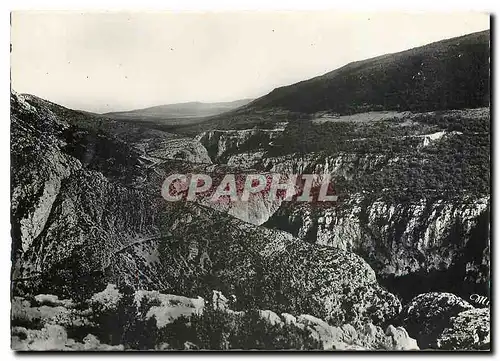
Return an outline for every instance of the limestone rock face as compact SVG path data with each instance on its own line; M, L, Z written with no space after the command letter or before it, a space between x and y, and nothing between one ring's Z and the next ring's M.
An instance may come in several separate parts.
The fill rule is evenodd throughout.
M121 301L122 296L119 291L114 284L108 284L104 290L93 295L91 299L91 303L106 311L111 310L116 310L118 306L120 299Z
M430 293L422 294L416 297L406 304L399 317L402 324L411 336L416 339L420 348L438 348L437 341L438 337L445 329L449 327L451 318L466 310L473 310L474 307L461 298L450 293L444 293L432 292Z
M418 350L419 348L415 339L411 338L403 327L395 327L390 324L386 331L386 335L391 338L392 344L395 350Z
M200 142L207 148L210 156L215 160L221 163L225 163L230 159L233 154L244 153L245 149L250 149L255 150L255 148L266 146L274 139L281 134L284 128L278 128L276 129L256 129L234 130L214 130L203 132L196 137L196 140Z
M329 174L345 188L340 186L341 200L332 206L319 206L315 204L284 204L268 219L267 226L287 231L304 240L332 246L355 252L367 260L387 286L407 301L418 294L428 291L426 287L405 287L404 283L432 282L436 288L452 284L450 291L462 294L485 293L489 278L489 219L490 197L486 192L468 192L458 195L441 195L437 192L412 193L412 199L401 199L392 195L401 190L382 184L373 190L355 189L358 179L370 179L370 175L391 167L407 167L408 154L367 152L359 154L340 151L336 154L328 155L317 153L299 154L295 153L277 157L264 156L254 166L259 166L267 171L280 173ZM448 135L433 141L450 141L459 135L453 133Z
M134 299L138 308L140 308L142 304L150 305L154 303L149 309L145 315L145 319L147 320L153 317L155 318L157 327L161 328L173 322L180 317L188 317L194 314L201 314L205 306L205 302L203 298L199 297L193 299L186 297L174 295L168 295L162 294L157 291L148 291L140 290L135 293Z
M426 291L426 286L412 288L405 287L404 282L421 281L437 287L447 285L454 287L453 291L463 294L483 293L487 288L489 276L489 242L488 238L489 196L479 197L472 196L453 201L433 198L423 198L410 203L392 202L380 197L370 198L363 194L352 194L347 201L328 208L307 204L285 204L271 216L266 225L291 232L295 236L308 241L328 245L360 254L369 262L382 279L388 279L387 286L408 300L420 292ZM400 280L398 284L393 279Z
M164 141L159 144L155 144L155 147L147 152L147 157L162 159L172 159L185 161L195 163L212 163L207 151L201 143L191 138L175 138Z
M437 340L437 345L440 349L449 350L490 350L490 308L474 309L466 310L461 312L450 320L450 326L443 331L439 336Z
M47 109L36 107L30 104L29 97L12 93L11 98L12 110L11 123L12 140L11 144L12 174L12 194L11 207L13 218L13 233L15 240L12 251L17 255L28 250L34 241L44 229L52 207L61 187L61 183L75 170L81 169L81 163L76 159L61 152L60 148L65 146L65 141L63 135L69 124L59 119ZM19 268L20 264L14 264L14 275Z

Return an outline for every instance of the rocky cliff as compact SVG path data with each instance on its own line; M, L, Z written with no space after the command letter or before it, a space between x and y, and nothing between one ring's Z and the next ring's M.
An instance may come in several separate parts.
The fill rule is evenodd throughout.
M277 211L271 214L266 226L287 231L305 241L327 245L355 252L363 257L373 267L380 278L391 290L407 300L420 293L432 290L455 292L465 297L475 293L487 293L489 276L489 174L487 166L489 159L488 110L483 108L469 110L391 115L376 118L357 114L328 121L330 125L324 123L298 127L298 133L293 133L287 127L269 143L246 143L248 131L221 132L215 145L226 156L217 161L244 168L283 174L330 174L340 201L333 206L283 202ZM287 151L287 142L300 141L304 148L293 146ZM334 135L319 133L334 129L344 133ZM317 142L323 146L314 151L303 151L310 146L316 147ZM407 287L406 282L411 282L413 287Z
M387 201L382 197L373 200L362 194L354 194L348 201L333 208L323 209L315 209L314 205L291 206L280 209L266 225L287 230L302 239L355 252L363 256L372 266L380 277L392 284L391 289L407 299L426 290L449 290L466 296L473 293L487 291L489 278L488 241L489 197L466 197L456 200L437 198L423 198L414 202L403 203ZM406 287L405 282L411 282L413 287Z
M266 147L283 132L286 123L282 123L271 129L261 129L229 130L213 130L204 132L198 135L195 139L202 143L207 149L211 157L219 163L228 163L229 159L232 155L242 153L247 149L252 150L251 154L259 150L257 149Z

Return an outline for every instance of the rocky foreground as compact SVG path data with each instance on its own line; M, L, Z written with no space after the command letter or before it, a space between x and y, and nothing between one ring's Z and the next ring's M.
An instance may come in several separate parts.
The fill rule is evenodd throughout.
M214 290L212 300L163 294L156 291L139 290L134 292L118 290L115 285L109 284L106 289L93 295L90 299L77 303L70 299L59 299L54 295L41 294L32 298L14 297L12 311L14 326L12 330L12 347L17 350L77 350L120 351L130 349L153 350L236 349L254 349L259 350L282 349L304 350L313 349L336 350L419 350L416 343L403 328L390 325L385 330L370 323L355 327L349 324L335 327L314 316L306 314L295 316L288 313L278 314L270 310L233 311L230 307L230 301L220 292Z

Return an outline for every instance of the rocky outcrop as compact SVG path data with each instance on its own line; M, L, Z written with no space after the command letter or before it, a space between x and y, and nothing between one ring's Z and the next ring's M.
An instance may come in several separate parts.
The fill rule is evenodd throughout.
M486 124L489 117L487 107L438 113L413 114L391 122L363 121L362 114L353 115L341 130L353 132L339 134L336 139L342 144L333 151L300 152L275 156L272 145L264 149L257 147L250 151L233 151L227 162L245 168L253 168L268 172L286 174L330 174L335 182L335 189L341 200L333 206L302 204L282 204L265 225L286 231L306 241L329 245L356 252L369 262L386 286L406 300L426 291L444 289L466 296L470 294L487 292L489 279L489 214L490 200L488 183L481 184L479 180L487 172L488 146L487 133L468 130L463 124ZM440 163L440 153L462 160L452 168ZM469 151L460 151L466 144L478 144ZM366 150L351 144L366 142ZM282 147L287 145L286 135L280 139ZM408 282L414 283L416 287L405 287ZM304 141L299 130L298 141ZM365 137L356 137L356 133L363 133ZM314 130L306 136L314 137ZM395 134L387 137L384 132ZM449 185L456 191L448 191ZM438 123L446 128L435 127Z
M370 323L354 326L347 324L337 327L330 325L322 319L306 314L296 316L286 313L279 315L270 310L250 311L233 311L227 303L222 307L219 300L229 300L219 291L213 291L214 298L210 304L200 297L194 298L165 294L155 291L138 290L131 295L117 289L116 285L108 284L106 288L82 303L71 300L58 300L57 296L48 294L38 295L32 300L16 297L13 310L12 348L16 350L83 350L104 351L130 349L131 343L140 349L149 348L160 349L195 348L206 347L205 336L203 327L209 327L210 335L233 335L235 342L245 334L249 339L247 343L225 344L228 349L244 344L251 348L260 348L258 341L251 341L254 335L263 333L268 344L279 348L288 344L300 349L314 347L326 350L418 350L416 343L401 327L388 326L385 332L381 328ZM127 339L127 332L147 332L148 341L136 343L137 336ZM112 333L120 337L108 337L102 330L111 320L115 320ZM172 329L185 330L179 333L171 333ZM113 344L105 343L98 337L102 337Z
M263 225L278 209L282 202L282 199L269 199L267 195L268 194L260 193L250 195L250 196L248 201L223 202L214 203L208 198L199 199L198 202L206 206L214 209L220 212L226 213L243 221L256 225Z
M473 309L462 311L456 316L451 318L449 327L444 330L438 337L436 343L438 348L446 350L490 350L490 312L489 308L483 308L481 309Z
M149 149L145 152L148 158L170 159L179 160L195 163L212 163L206 148L199 142L191 138L178 138L166 140L160 143L156 143L152 148L150 142L147 143Z
M40 330L33 330L22 327L14 327L12 331L11 348L16 351L124 351L123 345L114 345L102 344L94 335L88 334L80 343L69 337L66 331L61 325L50 324L45 326Z
M406 300L426 291L442 289L448 285L448 290L466 296L473 293L485 293L488 287L489 271L489 217L490 197L485 188L475 187L471 192L463 190L464 181L455 176L455 169L447 170L451 185L458 184L456 192L450 193L441 187L446 178L441 176L425 181L424 173L427 168L418 164L436 164L434 153L422 153L421 147L439 146L454 154L456 146L477 141L469 138L474 135L453 131L440 131L412 136L420 143L396 150L381 147L366 150L325 152L295 153L274 157L265 155L257 162L248 157L249 166L271 172L290 174L330 174L340 200L332 206L318 204L283 204L265 225L287 231L306 241L329 245L356 252L369 262L386 286ZM470 169L481 163L479 159L467 159ZM420 168L411 178L412 167ZM477 173L467 174L467 179L473 179ZM406 282L414 283L416 287L405 287ZM376 140L372 133L365 131ZM372 125L374 133L377 126ZM410 136L400 136L405 139Z
M258 160L241 153L234 157L237 163L265 171L286 174L330 174L340 201L332 206L317 204L283 204L265 225L287 231L306 241L329 245L356 252L369 262L386 286L406 300L426 291L444 289L466 296L487 291L489 276L489 212L490 202L487 164L489 157L487 131L488 117L487 108L470 110L417 114L388 122L380 121L363 121L362 114L352 115L349 122L332 121L333 128L323 128L312 125L309 133L302 135L300 127L288 135L302 144L305 150L288 153L286 136L277 140L283 150L270 148ZM339 145L320 151L307 152L307 146L314 148L314 139L337 141ZM317 134L322 130L339 130L338 136ZM479 132L462 124L483 124ZM409 281L416 287L405 287Z
M245 152L246 149L251 149L254 153L256 149L265 147L282 133L283 129L278 123L278 127L274 129L256 129L234 130L213 130L204 132L198 135L195 139L203 144L207 149L211 158L219 163L226 163L232 155Z
M96 287L100 287L97 275L105 273L113 259L128 250L141 249L135 262L141 262L141 257L145 252L148 242L153 242L160 234L154 218L162 204L159 196L156 201L142 192L112 183L99 173L81 170L68 178L59 192L43 230L26 251L21 254L18 259L19 269L13 280L15 287L23 287L31 284L42 292L62 294L72 298L78 293L85 293L83 284L90 287L87 292L92 292ZM133 272L140 265L136 263L129 271Z
M401 327L388 326L385 332L381 328L370 323L364 325L356 328L349 324L345 324L340 327L334 327L320 319L310 315L301 315L297 317L289 314L282 314L283 321L279 316L269 311L263 312L263 317L274 325L291 325L308 331L313 339L321 342L324 350L392 350L396 351L409 350L417 350L419 349L415 340L409 337L406 331Z
M420 348L424 349L441 347L445 344L441 342L441 346L438 345L438 338L444 331L450 327L452 318L464 311L474 310L474 307L461 298L450 293L446 293L430 292L432 293L421 294L410 301L404 308L399 317L400 321L410 335L416 339Z
M145 314L145 319L147 320L153 317L155 318L157 327L161 328L169 324L182 317L188 318L194 314L201 314L205 306L205 301L202 297L193 298L195 299L182 296L161 294L157 291L148 291L140 290L135 293L134 300L139 309L144 302L146 305L157 304L150 307Z

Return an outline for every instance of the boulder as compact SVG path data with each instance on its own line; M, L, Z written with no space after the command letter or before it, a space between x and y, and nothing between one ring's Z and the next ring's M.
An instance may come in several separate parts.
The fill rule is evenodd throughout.
M490 350L490 308L476 308L461 312L450 320L450 326L443 331L437 340L437 345L440 349L451 350Z
M404 308L399 317L402 324L408 332L410 336L416 339L420 348L437 348L436 339L442 332L446 328L450 325L450 319L463 311L475 308L460 297L450 293L431 292L429 293L421 294L411 300Z

